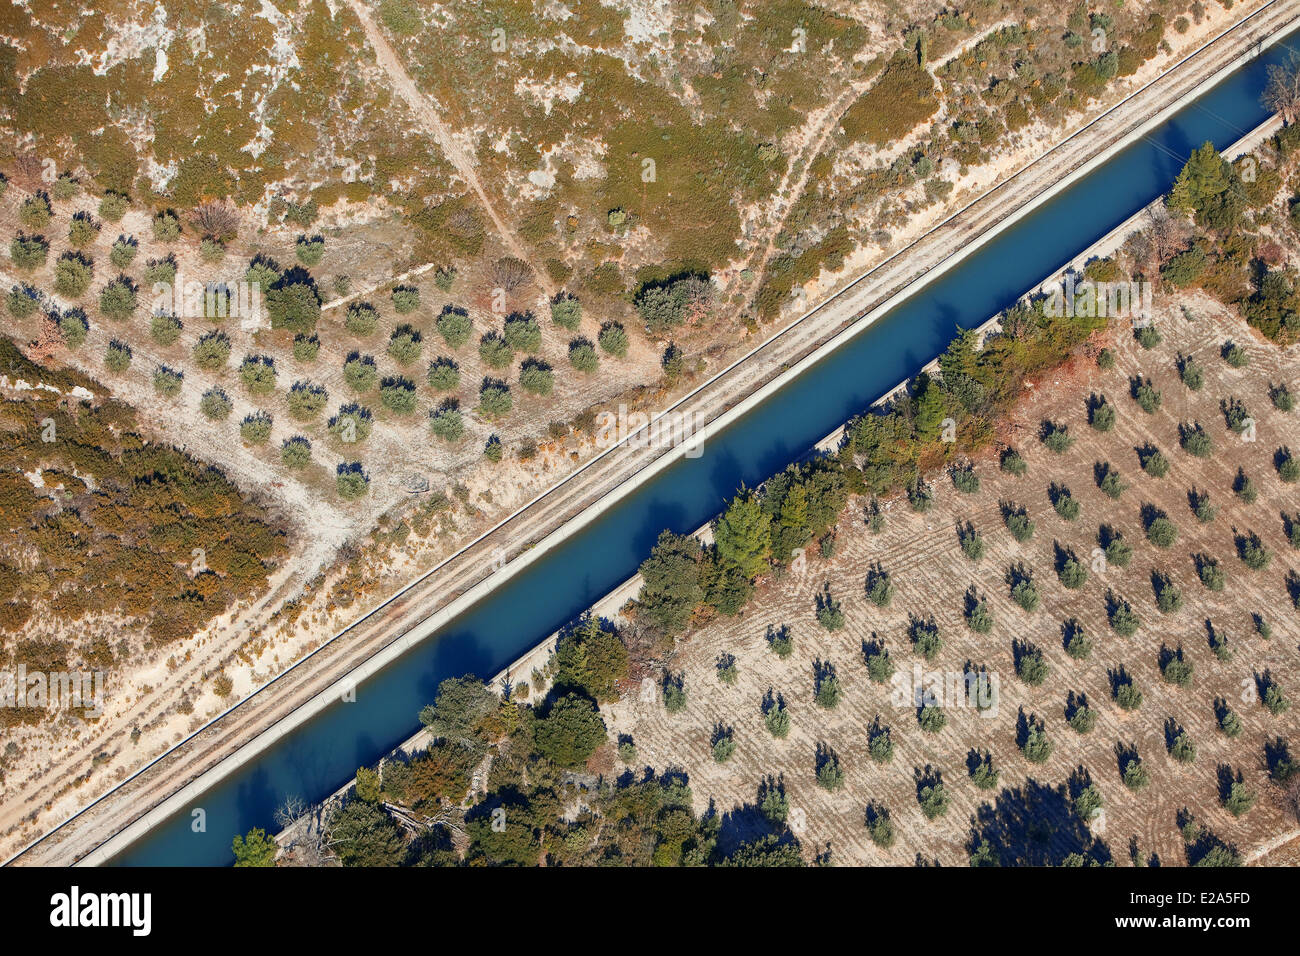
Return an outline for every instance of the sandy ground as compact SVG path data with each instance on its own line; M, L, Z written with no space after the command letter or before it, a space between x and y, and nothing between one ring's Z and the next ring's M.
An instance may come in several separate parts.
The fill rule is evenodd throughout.
M1293 375L1300 349L1281 350L1258 340L1242 322L1202 297L1187 302L1195 323L1171 306L1159 311L1163 344L1145 352L1125 333L1117 337L1118 366L1104 374L1086 361L1031 385L1006 434L1028 459L1029 473L1018 479L1002 474L988 455L976 465L983 484L977 495L960 495L944 477L936 478L934 511L918 516L900 498L885 502L886 527L874 537L860 519L862 502L852 503L840 522L835 557L810 562L806 573L768 582L740 619L715 621L682 640L669 669L684 673L689 700L684 712L669 716L660 705L625 699L611 709L610 732L631 734L642 761L660 771L676 766L688 772L699 812L714 800L734 836L753 831L756 788L766 774L783 776L803 844L812 853L830 842L838 862L906 864L918 858L964 864L972 832L1030 846L1025 855L1057 859L1086 842L1087 832L1070 821L1058 788L1082 765L1104 794L1106 815L1093 829L1124 862L1130 837L1169 865L1185 862L1174 816L1184 807L1246 854L1294 832L1264 769L1264 744L1278 735L1298 743L1296 708L1274 718L1257 702L1254 677L1267 669L1289 692L1300 675L1300 625L1287 597L1286 574L1296 564L1277 507L1295 498L1270 465L1276 447L1300 444L1300 420L1270 406L1267 385ZM972 708L949 707L947 725L934 736L920 729L913 709L867 678L862 645L882 639L900 672L962 673L968 663L999 676L1000 698L996 716L982 717ZM1083 589L1067 591L1053 573L1056 543L1089 560L1102 522L1118 527L1135 550L1131 565L1091 574ZM929 823L917 807L914 772L929 765L940 772L952 801L946 816ZM1031 765L1016 748L1019 709L1042 718L1056 750L1045 764ZM1246 815L1235 819L1218 805L1216 772L1221 763L1239 771L1258 801ZM932 665L912 653L905 632L911 613L935 615L945 645ZM1138 512L1143 503L1155 503L1171 516L1182 533L1175 547L1163 552L1145 540ZM1014 561L1033 568L1043 604L1030 615L1011 602L1004 574ZM1244 443L1226 429L1217 401L1233 394L1245 400L1259 422L1256 443ZM1179 689L1161 680L1156 658L1162 645L1181 646L1196 666L1192 688ZM1026 640L1040 648L1051 671L1044 684L1031 688L1015 676L1012 646ZM1267 570L1252 573L1234 556L1233 531L1255 530L1275 556ZM1107 588L1129 599L1144 623L1132 639L1111 632L1104 611ZM836 749L847 776L844 790L829 794L814 781L815 747L824 742ZM1121 785L1115 748L1120 743L1135 744L1153 782L1138 794ZM864 825L865 806L873 800L889 808L899 840L888 852L873 846ZM996 623L990 635L978 636L963 625L963 594L972 584L989 600ZM843 703L829 712L813 702L813 668L817 660L833 664L843 688ZM776 741L763 727L760 703L769 689L784 696L793 714L790 736ZM1177 425L1195 419L1206 425L1219 451L1205 462L1177 448ZM1001 774L996 791L979 791L967 777L966 756L971 747L990 749ZM1166 755L1163 725L1170 717L1192 734L1199 751L1193 766L1180 765ZM1138 711L1126 713L1110 699L1108 671L1123 665L1146 698ZM998 504L1007 499L1025 506L1038 527L1031 541L1018 545L1003 526ZM1085 400L1092 390L1103 392L1120 413L1114 432L1099 434L1086 425ZM828 634L814 619L814 599L826 583L848 617L845 630ZM896 593L888 610L878 609L865 598L864 577L877 561L892 575ZM1141 371L1164 390L1159 413L1147 416L1127 394L1129 377ZM1077 735L1064 721L1068 693L1085 693L1099 720L1090 735ZM1089 660L1075 661L1063 649L1059 627L1069 617L1082 622L1095 647ZM891 764L873 765L866 751L868 729L876 718L891 728L896 753ZM1184 592L1184 609L1165 615L1156 608L1150 574L1167 572ZM1217 595L1201 586L1190 556L1201 551L1220 559L1229 585ZM1034 439L1045 418L1068 423L1077 443L1056 457ZM1131 486L1117 503L1102 495L1093 482L1093 462L1109 460ZM1138 468L1134 448L1149 440L1164 450L1173 467L1163 480L1149 477ZM1173 364L1181 348L1206 366L1206 385L1198 395L1182 387ZM1046 492L1053 480L1067 484L1081 505L1081 517L1069 523L1053 512ZM1228 698L1246 728L1234 741L1215 731L1214 697ZM954 528L968 520L984 537L988 553L976 564L961 554ZM1207 526L1196 523L1185 498L1192 486L1210 491L1219 516ZM739 748L728 764L714 763L710 738L718 723L733 727ZM796 651L784 662L766 648L766 629L784 625L793 631ZM1261 491L1255 505L1239 502L1229 489L1238 466L1245 467ZM1233 371L1217 355L1226 337L1247 345L1251 364ZM1229 636L1233 659L1218 661L1207 644L1206 619ZM724 652L737 657L739 680L731 687L717 681L715 660ZM1262 610L1274 628L1268 642L1252 632L1250 614Z

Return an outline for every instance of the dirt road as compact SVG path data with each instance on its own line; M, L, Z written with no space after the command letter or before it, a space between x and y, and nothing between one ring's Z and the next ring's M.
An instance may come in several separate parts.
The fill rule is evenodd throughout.
M385 73L394 89L408 105L414 115L434 139L447 159L464 179L493 223L497 235L501 237L513 256L532 265L536 282L551 297L556 290L546 271L532 264L526 248L513 229L502 217L477 174L475 160L457 141L435 106L418 88L396 53L376 24L370 11L360 0L348 0L349 6L360 20L367 38L376 55L378 65Z

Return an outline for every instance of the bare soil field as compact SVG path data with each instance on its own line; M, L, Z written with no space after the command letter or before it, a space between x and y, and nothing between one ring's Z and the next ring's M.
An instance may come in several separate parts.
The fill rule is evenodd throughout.
M1001 472L995 459L975 462L980 490L964 495L945 477L935 478L933 510L918 515L903 497L883 502L884 529L873 535L860 518L865 502L851 503L838 527L833 556L765 584L739 619L709 622L680 641L667 670L685 675L686 709L670 716L656 695L631 695L604 709L613 734L631 735L642 764L688 773L699 812L714 802L735 840L762 827L755 794L767 775L784 781L792 828L810 855L831 848L835 862L876 864L961 863L985 840L1002 863L1057 863L1102 841L1110 858L1127 866L1131 846L1169 866L1187 863L1178 814L1183 810L1249 859L1252 848L1282 842L1263 862L1278 862L1297 823L1269 778L1265 749L1279 738L1297 745L1296 707L1275 716L1260 703L1260 680L1266 673L1292 695L1300 669L1300 616L1292 606L1296 560L1280 512L1297 510L1296 487L1280 481L1272 459L1279 447L1300 444L1300 421L1270 405L1268 386L1293 379L1300 351L1271 346L1213 301L1199 296L1156 308L1162 343L1145 351L1127 330L1114 336L1115 368L1101 372L1091 355L1081 355L1049 380L1031 382L1003 439L1023 453L1029 469L1021 478ZM946 724L935 734L922 729L909 693L899 702L891 685L871 683L863 649L882 641L901 677L985 670L999 680L995 709L946 705ZM1102 793L1104 813L1085 825L1073 813L1070 780L1082 768ZM1054 748L1045 763L1031 763L1016 746L1020 715L1041 721ZM935 619L944 645L931 663L913 652L906 633L911 615ZM918 774L937 772L951 801L946 814L928 821L917 802ZM1134 549L1128 567L1096 564L1099 526L1113 526ZM1032 614L1011 601L1006 573L1019 562L1031 570L1042 601ZM1180 532L1173 547L1159 548L1144 537L1142 509L1151 504L1169 515ZM1040 651L1050 673L1037 687L1018 679L1013 644L1026 641ZM1200 421L1215 441L1211 458L1195 458L1178 448L1179 424ZM1142 622L1133 637L1122 637L1108 626L1107 592L1128 600ZM1227 772L1236 773L1256 798L1252 809L1236 818L1219 804ZM990 633L979 635L964 624L964 595L972 585L987 601L995 622ZM1253 443L1227 429L1219 402L1240 398L1258 422ZM1235 552L1234 536L1254 531L1273 555L1266 569L1250 571ZM1090 569L1084 586L1067 590L1054 573L1058 547L1073 551ZM830 663L842 687L842 701L831 711L814 702L814 669ZM768 693L783 696L792 718L788 737L776 740L764 726L763 701ZM868 804L887 809L898 837L891 849L875 847L865 824ZM1181 650L1195 669L1186 688L1161 679L1161 646ZM845 775L843 788L829 793L816 779L818 746L833 747ZM966 769L971 749L989 750L999 775L995 790L979 790ZM1032 538L1019 544L1003 524L1001 502L1023 505L1037 526ZM846 614L845 628L828 633L814 617L817 596L827 586ZM1112 697L1111 675L1123 667L1144 695L1138 710L1122 710ZM1092 392L1105 395L1119 416L1108 434L1089 428L1086 403ZM887 609L868 601L863 582L877 564L890 574L895 592ZM1129 395L1130 378L1142 374L1164 393L1160 409L1147 415ZM1135 748L1151 781L1136 793L1123 785L1120 748ZM1195 762L1178 763L1167 752L1168 720L1187 731L1197 746ZM1181 609L1166 614L1157 609L1152 573L1168 575L1184 595ZM1037 441L1042 421L1066 423L1076 442L1058 456ZM1069 695L1085 695L1097 721L1090 733L1076 733L1066 719ZM1088 659L1072 659L1063 646L1063 622L1078 621L1093 644ZM1093 466L1109 461L1130 487L1115 501L1098 489ZM1214 556L1227 574L1222 592L1202 586L1193 555ZM1180 353L1193 355L1207 373L1199 393L1183 387L1176 364ZM889 726L894 759L879 765L867 754L872 725ZM1142 472L1135 449L1150 442L1171 462L1163 479ZM1066 485L1081 508L1072 522L1054 512L1048 489L1053 482ZM968 521L983 537L986 553L976 562L964 556L955 530ZM726 764L714 762L713 741L717 726L733 727L737 748ZM1190 512L1188 492L1207 489L1218 515L1203 525ZM1244 728L1232 739L1217 729L1215 698L1224 699ZM794 635L794 652L784 660L768 648L767 632L784 627ZM1219 355L1228 338L1244 346L1250 365L1234 370ZM1259 494L1249 505L1232 492L1238 467L1251 477ZM717 678L718 658L734 654L739 678L729 687ZM1231 659L1218 659L1209 642L1209 627L1228 638ZM1254 613L1272 625L1267 641L1255 629Z

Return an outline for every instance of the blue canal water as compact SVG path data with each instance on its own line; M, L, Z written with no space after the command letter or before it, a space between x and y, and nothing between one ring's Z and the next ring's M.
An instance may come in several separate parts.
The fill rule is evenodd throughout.
M1168 189L1192 149L1209 140L1222 149L1268 118L1260 102L1267 64L1282 62L1296 43L1294 33L1137 143L973 254L969 259L928 287L706 444L701 458L679 461L590 526L358 688L356 702L335 704L122 853L112 862L127 865L223 865L232 862L231 838L258 825L272 831L274 809L290 794L317 802L414 732L420 707L431 701L440 680L465 673L492 676L634 573L664 528L687 533L712 518L740 484L754 485L780 469L943 350L958 327L977 326ZM193 833L191 809L202 807L206 815L205 833Z

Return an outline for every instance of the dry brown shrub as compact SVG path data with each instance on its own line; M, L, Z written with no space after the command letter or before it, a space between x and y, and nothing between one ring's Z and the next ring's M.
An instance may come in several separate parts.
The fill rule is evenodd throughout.
M210 200L201 203L193 209L189 217L192 225L205 237L227 243L237 235L239 223L239 215L233 206L221 201Z

